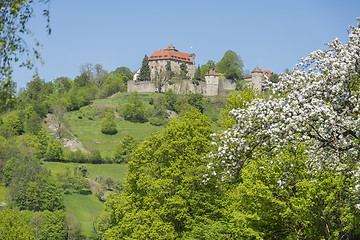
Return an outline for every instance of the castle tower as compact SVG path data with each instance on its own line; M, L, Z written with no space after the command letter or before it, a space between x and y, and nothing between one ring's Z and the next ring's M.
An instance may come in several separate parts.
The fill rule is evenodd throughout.
M251 72L252 74L251 82L253 85L253 87L260 91L262 90L262 83L264 76L262 71L257 67Z
M206 96L211 96L218 95L219 87L219 74L216 73L215 70L211 70L205 75L206 87L204 94Z

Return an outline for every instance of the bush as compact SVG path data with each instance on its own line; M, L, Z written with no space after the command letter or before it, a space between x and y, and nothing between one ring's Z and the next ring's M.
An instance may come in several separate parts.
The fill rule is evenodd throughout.
M139 141L132 136L130 135L126 135L122 141L116 145L114 152L114 161L117 163L126 163L130 161L131 159L130 155L137 147L139 143Z
M113 135L117 133L116 124L114 113L107 112L106 111L105 116L102 120L101 125L101 131L104 135L105 134Z
M99 164L103 163L103 161L100 151L97 149L95 149L95 150L91 152L89 158L89 162L95 164Z
M126 121L137 122L143 123L148 121L148 120L145 113L144 107L140 98L137 92L134 92L129 98L127 103L125 104L123 109L122 110L122 115Z
M89 189L84 188L80 189L79 193L83 195L91 195L92 193L93 192Z

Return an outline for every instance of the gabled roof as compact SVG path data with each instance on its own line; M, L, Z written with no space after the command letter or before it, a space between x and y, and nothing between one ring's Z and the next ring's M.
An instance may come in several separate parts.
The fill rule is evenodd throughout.
M250 73L262 73L262 71L257 67Z
M191 54L180 52L178 52L172 44L166 49L162 50L155 51L152 55L151 54L148 60L150 61L163 60L173 60L185 62L189 63L193 63L191 58Z

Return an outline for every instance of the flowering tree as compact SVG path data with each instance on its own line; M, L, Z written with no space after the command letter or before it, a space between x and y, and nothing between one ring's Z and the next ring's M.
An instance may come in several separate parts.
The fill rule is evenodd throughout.
M207 166L210 171L205 177L207 182L218 179L223 182L232 181L238 183L236 188L229 195L232 200L228 209L232 224L244 227L252 237L277 238L339 239L343 238L354 239L359 236L356 227L359 223L360 201L358 197L360 189L359 176L360 140L360 27L350 27L350 40L344 45L337 38L327 45L328 49L323 51L317 50L297 64L293 71L281 76L279 84L267 83L273 94L268 98L255 98L239 108L229 111L235 120L235 125L220 133L213 135L213 143L218 149L209 155L215 160ZM238 232L235 227L234 235L240 238L244 237L245 232Z
M280 77L280 82L276 84L268 83L275 94L268 99L256 98L244 108L234 109L230 112L236 119L237 123L233 127L213 137L218 140L218 151L212 154L212 157L221 158L222 162L218 163L219 169L225 170L224 176L232 176L250 159L256 157L258 153L264 153L258 149L264 150L268 153L275 154L288 147L295 148L299 143L308 145L309 160L308 164L315 169L321 167L342 167L343 164L347 165L359 158L360 119L358 116L360 112L360 28L351 27L350 41L343 46L337 38L328 44L329 49L324 51L318 50L312 53L300 62L293 71Z

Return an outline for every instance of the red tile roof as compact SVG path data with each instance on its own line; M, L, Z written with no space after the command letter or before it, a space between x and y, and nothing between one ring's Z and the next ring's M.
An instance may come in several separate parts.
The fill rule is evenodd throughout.
M167 49L155 51L149 58L149 61L164 60L175 60L184 62L193 63L191 58L190 54L181 52L178 52L172 44L167 48Z
M263 73L267 78L268 80L272 74L272 72L268 70L264 71L262 71Z

